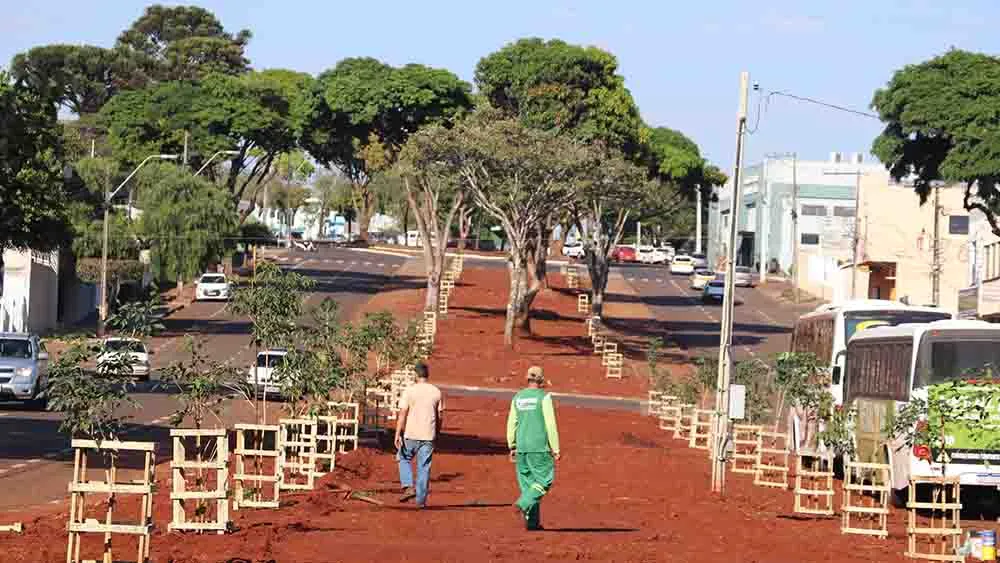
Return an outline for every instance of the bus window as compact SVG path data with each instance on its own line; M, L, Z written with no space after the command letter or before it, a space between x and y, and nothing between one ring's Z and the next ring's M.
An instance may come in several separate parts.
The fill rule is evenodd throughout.
M792 344L792 351L799 353L812 353L819 360L824 363L832 360L833 347L834 325L835 320L833 315L810 318L800 318L793 329Z
M952 318L951 314L945 312L905 310L860 311L844 312L845 338L846 343L858 330L875 326L896 325L907 323L927 323L939 320L944 320Z
M850 345L848 354L845 401L848 405L854 398L890 399L898 401L907 401L909 394L909 377L912 354L912 343L908 340L903 341L882 341Z
M921 355L920 366L915 377L914 388L923 387L957 379L983 377L982 371L987 370L996 378L1000 366L1000 341L991 339L961 337L957 335L946 339L925 338L921 346Z

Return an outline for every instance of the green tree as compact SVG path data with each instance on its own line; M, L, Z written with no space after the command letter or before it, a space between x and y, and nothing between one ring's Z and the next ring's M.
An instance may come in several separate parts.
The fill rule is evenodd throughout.
M952 49L945 54L919 64L908 65L896 71L887 85L875 92L872 104L884 124L884 129L873 142L872 151L888 169L891 176L898 180L912 180L917 195L925 202L935 181L965 183L964 207L968 210L978 210L984 214L994 234L1000 235L1000 184L1000 130L995 109L1000 103L1000 57Z
M141 91L125 92L112 99L101 112L109 129L115 155L125 163L133 166L150 154L181 154L186 131L189 135L189 143L196 149L191 152L189 162L192 168L199 167L217 151L232 150L239 152L229 160L223 181L235 208L242 202L250 203L239 212L241 221L251 214L258 199L258 192L274 175L276 162L296 146L296 132L302 128L290 111L296 104L286 97L286 85L271 74L254 72L238 76L214 74L197 83L166 82ZM209 168L207 176L213 178L216 170Z
M64 414L59 429L71 437L99 441L116 440L129 416L122 410L127 407L139 408L138 404L127 394L135 382L131 379L132 368L130 355L124 353L105 356L98 364L99 377L84 367L97 362L102 350L99 346L78 344L60 355L49 369L48 409Z
M414 64L398 68L392 67L372 58L347 58L319 76L323 103L318 106L310 126L310 133L302 136L302 144L319 163L339 169L352 185L354 205L357 211L361 238L367 239L369 224L377 204L371 182L374 176L391 168L408 136L424 125L434 123L450 123L472 106L470 86L448 71Z
M327 235L327 218L332 211L340 212L345 202L350 202L350 185L343 181L337 176L333 174L323 174L316 179L312 186L312 196L315 200L315 209L319 222L319 237L324 239Z
M223 191L203 178L195 177L182 168L168 164L156 164L145 167L134 181L142 214L137 224L137 236L152 247L152 264L154 276L162 280L177 281L179 288L182 282L202 273L207 265L222 258L225 251L225 239L237 231L236 214L231 202Z
M279 212L283 223L287 228L289 236L297 213L306 206L310 193L309 189L304 186L288 183L279 180L271 181L269 188L270 194L270 205Z
M61 149L61 131L57 123L55 107L31 89L12 83L8 75L0 70L0 173L0 250L13 247L52 250L69 240L69 223L66 196L64 189Z
M32 88L48 101L64 107L79 116L98 112L104 104L120 90L122 80L120 76L124 64L120 54L112 50L89 45L75 45L55 44L36 47L15 56L11 63L10 72L16 83Z
M481 94L493 107L531 127L564 133L585 141L600 141L631 156L639 151L643 129L637 106L624 85L624 78L617 73L618 63L614 55L595 47L581 47L558 40L545 41L538 38L525 38L479 60L475 72L475 82Z
M132 81L139 83L175 80L196 80L215 72L227 74L239 74L248 70L249 62L244 55L245 48L251 37L250 30L242 30L235 34L228 33L213 13L198 6L163 6L158 4L147 7L143 15L118 36L115 48L128 56L132 64Z
M107 320L108 326L114 329L120 334L129 338L145 339L164 330L160 309L162 305L155 292L144 299L124 304L113 314Z
M245 375L237 368L211 358L204 348L204 342L190 335L185 335L184 348L189 355L188 359L175 362L164 370L163 378L177 386L180 405L171 418L171 423L175 426L180 426L185 420L190 419L195 428L200 429L209 415L214 416L218 422L222 422L219 416L227 400L233 392L249 396L252 391L247 389Z

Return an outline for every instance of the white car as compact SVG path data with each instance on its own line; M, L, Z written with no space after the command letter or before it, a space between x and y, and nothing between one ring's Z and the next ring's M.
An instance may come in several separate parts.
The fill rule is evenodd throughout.
M676 255L671 262L670 269L671 274L690 275L695 271L694 261L690 256L684 255Z
M257 354L256 365L249 367L247 374L247 380L250 385L255 388L258 395L268 395L281 396L281 386L275 372L284 362L288 352L283 349L268 349Z
M118 337L106 338L102 345L102 350L97 359L98 366L106 362L111 361L113 357L119 354L128 354L131 364L132 376L142 380L148 380L150 376L150 355L152 354L141 340L133 338Z
M694 268L708 268L708 263L706 255L699 253L694 254L690 255L694 263Z
M562 252L564 256L572 258L582 258L584 255L584 248L581 242L577 241L573 241L571 242L567 242L563 245Z
M196 300L228 300L230 296L231 285L224 274L214 273L206 273L201 276L196 285Z
M735 268L734 279L734 286L751 288L754 286L753 277L753 272L751 268L744 266L738 266Z
M704 269L698 269L691 275L690 282L690 288L698 290L704 290L705 286L710 282L718 278L717 277L716 273L710 270Z
M640 246L637 250L637 261L646 264L666 264L669 260L667 254L658 249L651 246Z

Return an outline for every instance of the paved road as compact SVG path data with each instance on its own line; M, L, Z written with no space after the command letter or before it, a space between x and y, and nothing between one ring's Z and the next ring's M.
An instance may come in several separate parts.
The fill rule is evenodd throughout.
M616 268L639 295L638 299L651 308L657 320L649 329L650 335L657 331L693 355L717 354L722 310L720 304L702 304L700 291L690 289L688 276L671 275L665 266L652 266L628 265ZM780 303L757 288L736 288L736 294L740 302L735 307L733 343L735 347L734 356L738 359L750 357L766 357L789 349L792 326L796 318L813 306L796 306L786 303ZM631 300L635 297L620 295L609 295L608 302Z
M58 431L60 414L27 410L22 405L0 403L0 488L5 492L0 497L0 509L20 507L64 500L72 465L65 435ZM333 298L340 303L343 315L350 316L375 293L402 284L420 284L420 280L407 280L392 275L408 258L367 253L346 249L322 249L315 253L292 255L285 266L313 278L318 283L307 299L307 305L317 305L322 299ZM153 370L157 370L185 357L184 335L191 334L204 341L204 349L215 357L239 366L249 366L252 359L248 320L232 315L224 303L198 302L179 310L166 319L166 332L151 341ZM154 373L152 381L140 385L132 396L142 407L133 413L128 439L157 441L161 444L159 456L170 455L167 444L170 414L178 407L176 398ZM222 415L226 426L238 421L253 422L253 408L244 401L231 401Z

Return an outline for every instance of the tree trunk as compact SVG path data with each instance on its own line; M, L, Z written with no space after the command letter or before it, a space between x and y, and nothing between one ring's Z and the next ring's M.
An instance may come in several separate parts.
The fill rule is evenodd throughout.
M510 288L504 328L504 343L508 348L513 347L513 335L515 323L517 323L521 314L524 309L524 298L526 287L526 281L523 261L522 257L512 253L509 274L510 272ZM523 318L520 322L524 322Z
M457 249L460 254L463 252L466 247L466 240L469 234L471 227L471 210L463 206L459 211L459 240L457 245Z
M605 255L595 255L593 258L588 260L588 272L592 281L592 286L591 305L592 315L600 317L603 315L603 307L610 265Z
M408 246L408 225L410 209L409 205L404 207L402 227L403 243L404 246Z
M368 241L370 221L374 213L373 197L366 184L362 189L360 196L358 199L360 204L357 211L357 215L359 234L359 240Z

